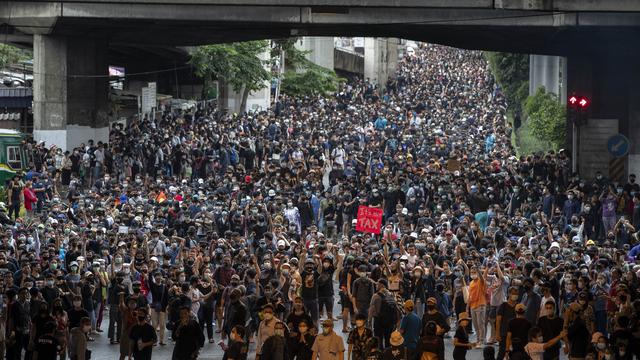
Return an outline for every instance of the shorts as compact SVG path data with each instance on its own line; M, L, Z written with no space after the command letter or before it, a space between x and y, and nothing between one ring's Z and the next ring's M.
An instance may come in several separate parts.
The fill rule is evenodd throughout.
M342 310L349 309L349 310L353 310L353 305L351 301L347 295L346 292L342 291L341 290L339 295L340 299L340 302Z
M497 316L497 312L498 306L489 306L488 309L488 320L495 321Z

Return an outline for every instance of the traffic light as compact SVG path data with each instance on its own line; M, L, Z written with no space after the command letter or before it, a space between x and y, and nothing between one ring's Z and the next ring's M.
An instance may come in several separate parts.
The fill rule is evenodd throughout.
M568 107L568 120L578 126L586 124L588 117L588 110L591 103L589 99L585 96L577 95L573 94L567 99Z

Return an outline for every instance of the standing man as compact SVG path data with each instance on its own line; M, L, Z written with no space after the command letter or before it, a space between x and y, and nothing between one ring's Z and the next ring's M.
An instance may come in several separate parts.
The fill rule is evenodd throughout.
M154 327L147 322L147 314L145 308L137 308L137 323L130 330L129 336L131 343L131 356L136 360L151 360L152 356L152 349L157 339L156 333Z
M200 349L204 343L204 335L196 321L191 316L191 309L187 306L183 306L180 310L180 320L177 328L173 333L172 337L176 343L173 351L172 360L190 360L197 359Z
M507 348L506 343L508 330L508 326L511 320L515 318L515 308L518 303L519 296L517 287L511 287L508 292L509 294L506 302L504 302L498 307L496 315L496 340L499 342L498 359L503 359L506 353Z
M563 320L556 315L556 308L554 300L548 300L544 305L547 315L543 316L538 319L538 326L541 330L544 342L546 343L558 336L562 332L564 323ZM560 343L556 343L544 350L543 359L546 360L555 360L559 359L560 353Z
M312 347L313 354L311 360L344 360L344 352L345 350L342 338L333 331L333 320L327 319L322 322L322 334L318 335Z
M388 283L386 279L380 279L377 283L377 292L373 296L371 300L371 305L369 311L369 318L373 320L373 326L374 336L378 337L381 350L390 346L390 339L391 333L398 324L398 316L397 305L393 296L387 289Z

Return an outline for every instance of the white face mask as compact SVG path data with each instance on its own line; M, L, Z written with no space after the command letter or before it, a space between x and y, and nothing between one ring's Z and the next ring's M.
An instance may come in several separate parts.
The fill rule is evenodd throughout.
M471 279L475 279L474 280L478 278L478 275L475 273L473 273L470 275Z
M516 301L517 301L519 296L516 294L512 294L511 296L510 294L510 299L515 302Z
M73 305L76 307L80 307L82 305L81 301L73 301Z
M88 333L91 329L91 325L86 325L82 327L83 332Z

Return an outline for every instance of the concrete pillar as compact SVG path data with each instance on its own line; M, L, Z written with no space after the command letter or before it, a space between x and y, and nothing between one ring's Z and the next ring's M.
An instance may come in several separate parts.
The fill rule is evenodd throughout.
M108 109L108 83L107 42L102 40L43 35L34 35L34 138L38 141L44 141L48 146L53 144L64 149L70 149L90 139L106 142L109 134L107 113Z
M300 42L297 43L297 47L301 50L308 51L306 58L315 64L334 71L334 51L335 45L333 37L303 37Z
M560 57L554 56L538 55L532 54L530 57L530 67L529 94L533 95L541 85L548 91L557 95L562 95L561 82L561 61Z
M374 83L376 83L381 87L385 87L387 81L396 68L398 59L398 39L392 38L365 38L364 69L364 77Z

